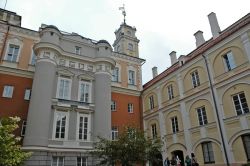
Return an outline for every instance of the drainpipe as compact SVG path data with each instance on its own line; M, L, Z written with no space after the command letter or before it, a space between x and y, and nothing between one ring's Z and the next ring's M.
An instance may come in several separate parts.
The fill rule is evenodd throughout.
M2 62L3 55L6 43L8 36L10 27L8 24L7 31L4 41L3 45L0 56L0 62Z
M231 166L230 165L228 158L228 155L226 151L224 137L222 131L221 123L220 120L219 116L217 103L215 99L215 96L213 88L213 84L212 84L210 72L208 67L208 63L206 58L202 53L202 57L204 58L205 63L208 76L209 80L210 87L212 95L214 105L217 119L218 121L219 131L221 132L219 132L221 137L223 148L226 160L227 166Z

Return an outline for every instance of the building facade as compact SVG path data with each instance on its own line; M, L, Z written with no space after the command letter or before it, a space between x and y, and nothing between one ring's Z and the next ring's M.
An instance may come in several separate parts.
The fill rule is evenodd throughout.
M250 116L249 112L250 98L250 15L248 14L224 30L220 30L215 12L208 15L213 37L209 40L205 41L201 31L196 32L195 34L197 48L187 55L181 55L177 60L175 51L170 53L172 65L163 72L157 75L157 68L153 68L153 79L144 85L142 95L144 128L148 137L153 138L157 137L162 139L164 143L162 150L162 154L163 158L177 156L183 161L186 155L195 154L200 165L240 165L250 160Z
M139 40L135 36L136 28L127 25L124 21L116 32L116 39L114 43L114 52L111 45L105 40L95 41L91 39L83 37L76 33L69 33L61 31L56 26L42 24L38 31L35 31L21 27L21 17L15 13L0 9L0 36L1 40L0 47L1 56L0 69L0 88L2 95L0 99L0 103L1 107L0 112L0 117L17 116L21 117L20 128L16 134L23 136L23 150L32 151L32 155L25 163L25 165L57 165L97 165L99 159L94 159L89 153L93 148L93 144L99 136L111 139L116 139L123 126L134 125L141 128L140 93L142 89L141 74L141 66L145 60L139 58L138 49Z

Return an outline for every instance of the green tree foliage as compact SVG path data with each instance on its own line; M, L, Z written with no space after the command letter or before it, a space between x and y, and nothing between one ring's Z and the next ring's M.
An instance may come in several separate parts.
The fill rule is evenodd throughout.
M18 127L17 123L20 121L20 118L16 117L12 118L12 117L8 118L3 118L1 119L0 130L0 166L17 166L21 165L22 162L32 154L30 153L24 152L20 149L20 145L17 143L20 141L20 137L16 137L13 133Z
M144 164L148 161L157 163L157 158L155 157L160 151L162 144L161 146L160 140L156 139L152 140L146 139L143 132L138 129L129 127L122 133L119 136L117 140L113 141L103 138L99 138L99 141L95 143L95 150L91 153L97 156L100 160L100 165L109 165L117 163L121 164L123 166L132 166L136 164Z

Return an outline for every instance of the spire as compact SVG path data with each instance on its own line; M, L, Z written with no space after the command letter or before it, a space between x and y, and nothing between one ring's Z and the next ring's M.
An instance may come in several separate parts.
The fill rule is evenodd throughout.
M118 9L122 11L122 15L124 16L124 24L126 24L126 18L125 20L126 15L125 6L124 3L122 7L118 7L120 8Z

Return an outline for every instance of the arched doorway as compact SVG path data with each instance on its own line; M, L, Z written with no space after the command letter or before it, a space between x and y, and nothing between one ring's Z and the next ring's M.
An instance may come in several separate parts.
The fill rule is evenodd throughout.
M184 160L185 162L184 158L183 151L179 150L174 150L176 151L171 152L172 157L175 157L175 159L178 155L178 157L181 161L181 165L184 166L185 164Z

